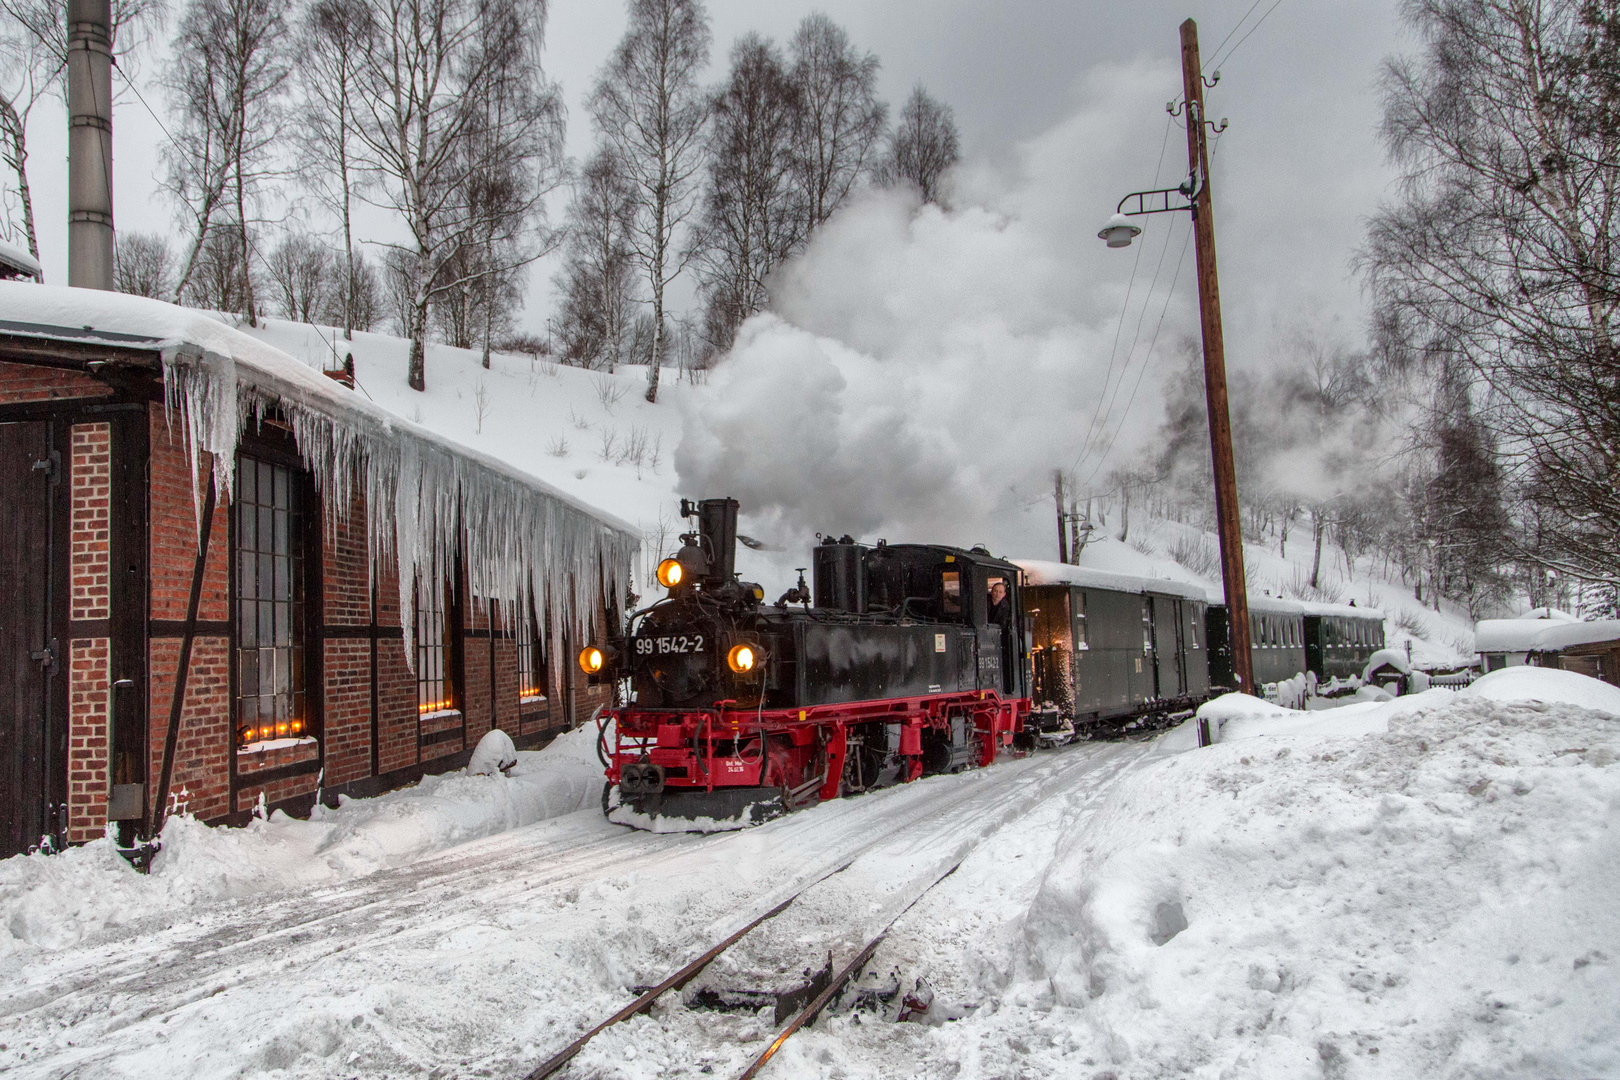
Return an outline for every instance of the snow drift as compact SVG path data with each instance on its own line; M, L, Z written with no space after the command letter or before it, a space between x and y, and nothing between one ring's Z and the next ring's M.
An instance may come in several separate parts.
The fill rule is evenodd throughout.
M241 829L207 826L185 815L168 819L150 876L137 875L106 838L56 855L15 856L0 862L0 955L31 946L56 949L76 944L105 929L209 901L285 889L304 889L340 883L404 864L464 842L597 805L603 775L595 754L595 726L561 735L541 752L516 752L517 763L509 775L473 775L465 770L424 778L419 784L370 799L341 799L338 809L317 806L307 822L276 812Z
M1342 730L1388 727L1357 738L1324 735L1331 714L1289 717L1272 707L1226 720L1272 731L1168 759L1120 782L1090 827L1064 842L1028 915L1025 940L1031 965L1045 979L1054 1020L1072 1024L1089 1073L1127 1078L1161 1076L1600 1076L1620 1072L1620 915L1613 901L1620 877L1620 715L1556 701L1555 671L1538 685L1465 695L1439 691L1341 717ZM1591 698L1615 689L1586 679Z

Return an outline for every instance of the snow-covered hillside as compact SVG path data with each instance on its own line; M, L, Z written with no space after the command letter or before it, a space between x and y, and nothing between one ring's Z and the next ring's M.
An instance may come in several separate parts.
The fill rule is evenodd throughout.
M428 390L418 394L405 384L408 343L388 335L359 333L348 343L333 329L268 318L260 330L243 329L316 368L334 369L352 354L358 390L400 416L503 459L639 527L646 537L637 586L644 593L652 565L673 548L687 525L678 519L678 498L726 494L682 489L674 458L709 387L665 377L657 405L644 401L645 368L627 366L612 374L567 367L519 354L494 353L487 371L477 351L430 344L426 365ZM1448 602L1438 612L1414 598L1410 587L1383 579L1373 557L1364 555L1347 574L1343 554L1331 541L1324 545L1322 589L1309 589L1312 555L1308 527L1299 526L1284 553L1276 542L1246 546L1251 594L1354 602L1385 612L1387 641L1398 650L1411 643L1413 661L1422 667L1445 667L1472 661L1472 619ZM1190 526L1139 514L1124 543L1105 527L1098 530L1078 561L1091 568L1202 584L1220 594L1215 536ZM786 531L779 520L760 521L744 506L743 530L769 539L765 550L740 550L739 567L774 595L794 584L796 567L805 565L815 536ZM966 546L981 541L1014 558L1052 558L1048 509L1026 508L1001 521L998 536L939 536L926 539ZM841 533L845 525L829 520L824 529Z

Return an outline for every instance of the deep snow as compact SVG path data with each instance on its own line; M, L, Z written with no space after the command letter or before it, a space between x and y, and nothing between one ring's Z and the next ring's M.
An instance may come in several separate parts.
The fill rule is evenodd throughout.
M518 1076L631 994L805 883L838 869L702 979L730 986L852 951L948 865L962 863L898 920L861 980L866 989L933 994L920 1023L895 1024L896 1002L853 1012L844 1004L787 1043L766 1077L1591 1077L1620 1075L1620 907L1620 690L1568 673L1516 668L1470 688L1306 714L1231 698L1209 703L1221 743L1195 750L1175 731L1150 744L1083 745L821 806L745 832L712 837L647 835L610 826L593 807L422 856L500 818L487 794L519 781L465 776L336 811L352 843L337 843L334 821L274 822L205 842L188 822L152 878L137 881L99 846L48 861L77 875L44 893L63 905L76 889L79 930L52 939L49 912L0 895L0 919L14 931L0 963L1 1068L21 1076L225 1077L230 1076ZM593 1043L566 1075L634 1078L738 1071L774 1033L769 1015L689 1010L675 995ZM596 771L585 733L518 765L519 777L561 758L581 779L561 800L594 801ZM280 882L236 875L246 866L277 866Z

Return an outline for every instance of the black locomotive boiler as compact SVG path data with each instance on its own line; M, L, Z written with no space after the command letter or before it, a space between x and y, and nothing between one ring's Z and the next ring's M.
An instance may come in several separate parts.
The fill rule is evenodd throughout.
M596 681L628 679L628 699L612 710L611 746L601 746L608 766L604 806L616 821L675 819L692 826L748 824L838 796L993 762L1027 724L1030 680L1020 568L981 549L828 539L813 550L813 592L803 580L773 603L734 572L738 503L728 498L681 504L698 525L657 571L667 595L630 617L620 637L581 653L580 664Z

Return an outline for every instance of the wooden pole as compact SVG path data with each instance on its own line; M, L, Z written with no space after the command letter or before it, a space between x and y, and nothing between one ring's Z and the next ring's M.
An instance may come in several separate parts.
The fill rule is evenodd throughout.
M1237 491L1228 400L1214 234L1200 56L1195 21L1189 18L1180 26L1189 166L1199 179L1198 191L1192 207L1209 425L1214 473L1223 583L1230 627L1229 634L1234 678L1240 691L1255 693L1239 499Z
M1054 475L1059 555L1059 562L1067 564L1070 558L1067 535L1065 529L1064 496L1063 476L1060 470L1055 470Z

